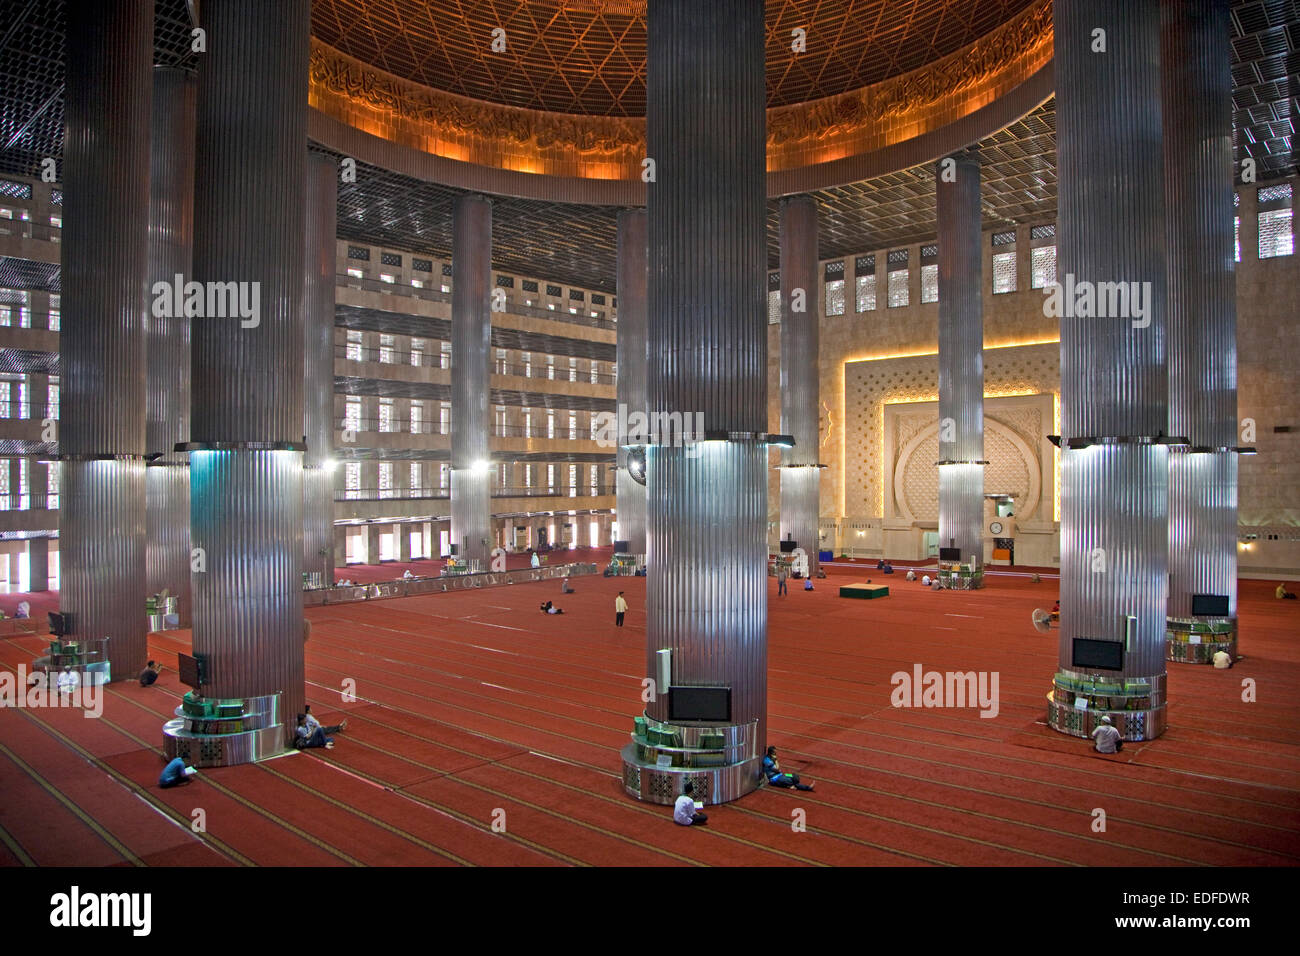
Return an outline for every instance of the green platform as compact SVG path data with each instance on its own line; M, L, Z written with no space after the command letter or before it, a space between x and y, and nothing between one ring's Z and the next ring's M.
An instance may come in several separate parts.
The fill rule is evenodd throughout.
M839 596L847 598L868 599L881 598L889 596L888 586L863 583L850 584L839 587Z

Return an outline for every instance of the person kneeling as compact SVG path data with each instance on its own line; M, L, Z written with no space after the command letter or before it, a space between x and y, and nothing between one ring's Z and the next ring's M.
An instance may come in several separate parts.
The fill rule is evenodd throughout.
M775 746L769 746L763 761L763 771L769 783L773 786L785 788L791 787L803 791L812 791L815 785L802 783L798 775L781 772L776 755L776 750Z
M159 778L159 786L163 788L169 788L188 782L197 772L196 768L186 766L183 758L175 757L166 765Z
M325 735L323 728L318 726L313 730L307 723L305 714L298 714L294 746L299 749L321 748L331 749L335 746L333 740Z
M693 796L693 782L687 781L684 786L682 795L675 800L673 818L675 823L686 826L697 825L703 825L707 823L707 817L704 813L698 812L696 803Z
M1122 739L1119 731L1113 727L1109 716L1103 715L1100 723L1094 730L1091 735L1095 741L1095 748L1099 753L1108 754L1119 753L1122 749Z

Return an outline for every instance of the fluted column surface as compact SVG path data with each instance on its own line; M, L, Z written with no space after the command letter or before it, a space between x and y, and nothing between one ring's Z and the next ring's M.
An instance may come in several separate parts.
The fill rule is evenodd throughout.
M187 455L174 451L177 444L189 441L191 393L190 319L182 315L155 315L152 308L146 310L146 348L148 357L146 447L150 455L159 455L146 470L147 560L147 592L158 593L165 589L177 598L181 627L190 625L190 509ZM153 74L148 261L148 284L152 300L157 282L171 287L177 275L190 279L192 261L195 127L195 80L189 71L156 67Z
M490 527L490 474L481 466L489 460L488 433L489 428L491 251L492 213L490 202L482 196L469 195L458 198L453 211L452 380L451 538L462 556L486 563L492 546Z
M1125 641L1125 616L1136 617L1136 632L1125 656L1125 677L1163 678L1167 581L1168 454L1165 446L1149 443L1167 428L1163 174L1159 63L1160 21L1158 4L1115 0L1058 0L1054 7L1058 125L1058 281L1066 283L1137 283L1147 301L1145 319L1132 307L1126 315L1061 317L1061 426L1064 441L1085 437L1116 439L1120 442L1062 451L1062 497L1060 666L1070 669L1074 637ZM1105 31L1106 53L1093 52L1097 29Z
M1162 5L1162 41L1165 180L1168 238L1169 434L1189 438L1193 450L1171 452L1169 495L1169 617L1190 618L1193 594L1228 595L1230 616L1236 616L1237 512L1237 460L1237 415L1236 316L1233 222L1233 133L1228 0L1167 0Z
M983 566L983 518L984 466L976 463L984 459L983 422L983 305L980 184L979 160L969 154L941 159L936 168L936 196L939 249L939 448L941 464L939 468L939 546L960 548L962 560Z
M648 410L646 317L647 299L647 221L645 209L622 210L618 217L618 259L617 396L619 408L625 408L629 416L635 412L646 414ZM646 436L637 436L638 442L631 443L628 435L619 433L616 478L616 511L620 539L628 541L629 553L643 555L646 551L646 486L632 478L627 469L627 446L644 442ZM625 417L620 426L627 429Z
M334 490L333 452L335 289L337 194L338 169L332 156L310 152L307 159L305 279L303 324L305 341L304 364L304 431L307 447L304 457L304 572L321 574L326 585L332 583L334 564L333 554Z
M110 638L108 657L114 679L133 677L146 661L145 577L145 325L153 2L83 4L67 21L63 181L65 226L62 237L62 419L60 429L62 504L60 519L61 609L71 613L74 634L87 639Z
M194 276L198 282L255 283L259 307L256 321L207 316L193 324L193 442L202 449L191 452L191 527L194 547L202 548L207 569L192 576L195 651L209 654L212 682L203 692L212 697L243 697L282 693L286 742L304 699L302 591L303 488L302 477L304 331L303 326L307 79L310 1L209 0L201 7L209 48L199 62L194 257Z
M648 144L658 172L648 191L648 300L649 400L652 413L703 413L705 429L758 434L767 431L764 31L763 4L734 0L703 4L682 0L657 0L648 6ZM648 453L647 675L655 675L655 651L672 648L674 683L731 685L733 725L758 721L756 746L764 745L766 729L766 551L767 447L755 440L709 441L694 449L652 444ZM668 719L667 697L661 693L646 709L653 718Z
M820 422L819 391L818 225L816 201L810 195L783 199L780 208L780 262L782 317L780 333L781 433L793 436L795 447L783 450L780 477L780 539L794 539L807 552L810 573L815 575L818 565L820 496L819 441Z

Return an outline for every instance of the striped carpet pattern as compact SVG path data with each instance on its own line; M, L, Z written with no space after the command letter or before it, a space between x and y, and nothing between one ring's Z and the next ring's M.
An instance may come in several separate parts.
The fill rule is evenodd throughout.
M185 690L176 680L175 653L190 649L187 631L154 634L150 651L167 669L153 688L125 681L109 688L98 720L68 708L0 709L0 863L13 866L731 865L1294 866L1300 859L1300 602L1275 601L1267 582L1241 582L1241 661L1229 671L1170 664L1170 731L1108 758L1044 726L1045 700L1056 661L1055 633L1041 636L1030 625L1030 611L1056 600L1056 580L995 573L980 593L931 592L901 578L848 567L832 569L814 592L769 593L770 741L780 747L783 766L818 784L812 794L763 789L735 804L711 808L708 828L674 827L669 808L639 804L622 793L618 755L640 706L645 630L643 579L579 578L572 596L550 582L312 609L307 658L308 699L323 722L350 721L333 750L295 753L262 764L203 771L189 786L160 790L161 730ZM997 671L999 694L997 717L983 718L977 708L899 708L891 705L892 674L923 671ZM0 669L13 671L42 652L41 637L0 639ZM869 577L892 588L887 600L840 600L836 586ZM623 588L631 606L624 629L614 627L613 597ZM536 609L547 598L565 609L563 616L543 616Z

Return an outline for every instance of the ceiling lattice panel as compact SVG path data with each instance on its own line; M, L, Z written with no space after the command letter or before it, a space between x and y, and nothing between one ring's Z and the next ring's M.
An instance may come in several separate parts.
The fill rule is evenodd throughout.
M600 115L638 116L645 115L646 33L644 0L478 0L315 0L311 28L316 38L377 68L427 86L479 100L531 109ZM975 41L1025 9L1034 0L766 0L768 105L792 104L860 88L920 67ZM806 50L793 51L793 30L805 30ZM505 51L493 52L493 30L504 30Z
M1295 167L1294 149L1297 113L1300 108L1300 3L1295 0L1240 0L1231 7L1232 30L1235 140L1237 160L1252 156L1258 164L1258 180L1266 180L1289 174Z

